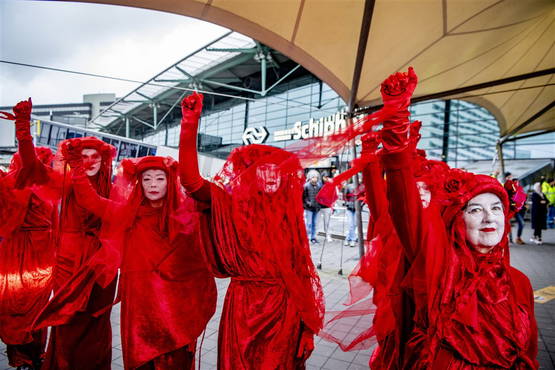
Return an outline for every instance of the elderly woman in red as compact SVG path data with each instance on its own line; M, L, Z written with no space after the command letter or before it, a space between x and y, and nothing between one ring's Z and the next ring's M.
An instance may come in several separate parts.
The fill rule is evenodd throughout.
M47 171L46 166L37 160L30 132L30 122L31 102L29 98L28 105L28 115L19 117L16 111L16 135L20 145L19 150L22 163L22 170L32 172L36 185L41 185L51 190L43 192L44 197L52 200L61 201L60 216L56 231L57 238L56 259L53 276L53 287L55 294L101 246L98 234L100 230L101 220L77 204L74 192L69 181L65 164L61 155L62 163L55 164L55 171ZM114 297L116 281L112 279L103 286L94 285L84 308L67 323L52 328L45 362L42 368L49 369L109 369L111 365L111 330L109 310L99 315L93 316L98 310L112 302ZM91 180L96 192L107 197L111 186L111 173L112 159L115 151L113 147L95 138L70 139L80 143L85 164L85 173Z
M54 260L53 228L55 227L57 212L56 203L45 200L41 193L44 189L32 185L35 179L40 179L41 174L32 170L35 164L31 162L23 170L20 156L17 152L13 158L8 173L0 179L0 255L0 338L6 344L9 363L12 367L40 368L46 343L46 329L34 331L30 331L32 321L39 311L46 303L51 293L52 271ZM28 120L30 113L30 101L25 101L17 104L14 109L15 116L9 113L3 112L3 118L10 119ZM47 148L35 148L40 165L44 164L49 170L53 153ZM28 143L21 136L20 145L24 146Z
M320 330L323 316L323 296L318 276L311 259L302 213L302 193L303 173L298 160L294 155L283 150L263 145L250 145L234 150L213 184L205 180L198 173L196 143L198 123L202 106L202 96L195 94L182 101L183 114L180 147L181 180L186 190L201 203L209 205L210 219L206 236L205 253L215 275L232 279L227 291L220 323L218 343L218 369L302 369L313 348L313 335Z
M121 333L124 364L126 369L158 369L162 370L194 369L196 340L215 311L217 293L214 280L209 274L199 248L198 233L198 214L193 207L193 201L183 195L177 174L177 162L168 157L145 157L134 160L124 160L114 184L112 200L98 195L86 174L79 147L68 147L66 151L72 171L72 184L78 204L102 219L104 225L103 242L113 253L95 257L95 261L89 268L116 268L120 264L114 261L121 254L121 268L119 295L121 302ZM72 283L74 289L80 284L78 279ZM86 276L87 268L79 275Z
M412 334L404 350L404 364L405 368L462 369L506 368L528 369L537 368L537 329L535 321L532 290L528 278L509 264L508 234L511 209L506 192L498 182L487 176L475 175L458 170L451 170L444 179L440 179L443 199L441 203L443 223L433 223L434 231L439 237L432 239L425 237L427 218L423 216L422 205L415 182L408 133L409 124L407 107L416 84L416 76L410 68L409 73L392 75L382 86L384 105L394 106L399 112L397 116L385 121L382 133L383 150L382 159L387 178L389 209L393 222L411 266L408 284L412 281L412 289L420 291L425 287L426 299L417 299Z

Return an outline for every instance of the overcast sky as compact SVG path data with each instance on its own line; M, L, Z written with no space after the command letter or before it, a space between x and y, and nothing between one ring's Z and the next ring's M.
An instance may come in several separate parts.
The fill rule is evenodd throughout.
M142 81L148 79L194 50L226 32L225 28L191 18L154 11L107 5L20 0L0 0L0 59L11 61L113 76ZM82 94L97 93L115 93L120 96L135 88L136 84L17 66L0 63L0 105L12 105L31 96L35 104L82 102Z

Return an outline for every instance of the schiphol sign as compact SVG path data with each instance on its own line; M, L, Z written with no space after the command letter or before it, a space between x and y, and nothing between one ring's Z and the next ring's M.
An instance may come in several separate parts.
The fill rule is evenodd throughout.
M305 139L316 137L324 137L339 133L345 130L347 126L346 112L337 112L336 114L318 119L316 120L312 118L306 123L303 124L301 121L295 122L294 126L290 129L274 131L274 141L281 141Z

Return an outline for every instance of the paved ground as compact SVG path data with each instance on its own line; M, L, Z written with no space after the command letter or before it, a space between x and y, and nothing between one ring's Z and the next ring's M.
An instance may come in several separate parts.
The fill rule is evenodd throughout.
M358 248L344 247L342 241L336 239L331 243L324 243L324 238L319 236L319 243L311 246L315 264L319 264L322 255L320 275L325 292L327 309L332 310L340 306L347 296L347 282L346 277L358 261ZM512 245L511 250L512 264L528 275L535 290L555 284L555 230L550 230L544 233L545 244L541 246L531 245ZM368 363L371 350L357 351L344 353L335 345L317 338L315 350L308 362L308 369L348 370L368 369ZM536 304L536 314L539 330L539 360L541 369L555 369L555 299L545 304ZM222 307L223 298L229 282L229 279L217 279L219 295L217 312L208 325L202 345L201 362L201 369L216 369L218 322ZM121 345L119 333L119 305L113 309L112 320L114 333L113 344L113 369L122 368ZM332 220L334 234L342 236L345 226L342 213L338 213ZM5 347L0 342L0 370L9 369L5 355ZM524 236L526 241L530 238L531 231L528 224ZM343 275L337 274L342 269Z

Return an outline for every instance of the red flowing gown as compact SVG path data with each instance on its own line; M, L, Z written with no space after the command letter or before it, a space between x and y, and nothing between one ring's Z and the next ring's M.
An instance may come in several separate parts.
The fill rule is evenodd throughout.
M199 215L194 208L192 200L186 199L181 205L180 211L169 216L185 221L173 237L160 230L162 207L154 208L144 202L131 215L126 205L99 196L94 190L86 177L73 177L73 184L77 197L77 202L109 224L122 223L133 217L127 229L120 228L122 235L106 236L119 243L122 253L119 295L121 302L121 317L120 326L125 369L138 369L151 364L156 369L194 369L194 357L197 337L201 334L215 311L217 294L214 278L210 275L199 247L198 231Z
M57 213L54 204L44 201L29 188L18 190L9 182L11 174L1 180L0 193L2 211L0 211L0 274L0 339L6 344L10 365L16 367L24 365L38 366L46 344L46 329L35 331L28 330L39 311L47 302L51 292L52 272L54 261L54 244L52 238Z

